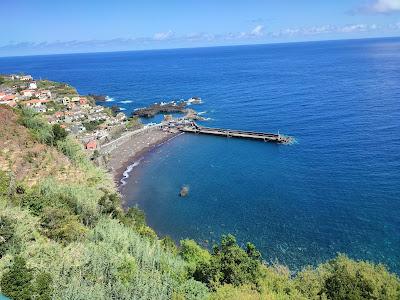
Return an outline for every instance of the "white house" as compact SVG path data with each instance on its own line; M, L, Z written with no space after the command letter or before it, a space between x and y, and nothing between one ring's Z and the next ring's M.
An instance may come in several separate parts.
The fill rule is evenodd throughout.
M70 98L68 97L63 97L62 100L63 105L68 105L70 102Z
M29 82L29 87L28 88L33 90L38 88L37 87L37 86L36 82L31 82L30 84Z
M24 75L17 77L16 75L16 77L22 81L29 81L33 80L32 76L30 75Z

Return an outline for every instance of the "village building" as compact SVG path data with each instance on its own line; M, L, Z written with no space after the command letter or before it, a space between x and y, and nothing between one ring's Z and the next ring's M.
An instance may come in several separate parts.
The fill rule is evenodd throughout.
M28 88L32 90L37 89L37 83L35 82L30 82Z
M76 124L74 124L69 127L68 129L72 134L77 135L81 133L86 131L86 128L80 123Z
M34 90L24 89L26 90L22 90L20 93L22 96L27 97L32 97L34 95L35 91Z
M33 80L32 76L30 75L25 75L19 76L17 75L14 77L22 81L29 81Z
M8 105L13 107L16 106L16 99L15 95L11 95L5 94L6 95L1 95L0 102L0 104L3 104Z
M96 140L90 140L87 144L86 142L85 148L89 150L95 150L97 148L97 144Z
M43 99L45 100L37 99L31 99L33 100L23 101L22 104L27 106L28 107L38 107L42 106L50 101L51 100Z
M62 100L63 105L65 105L65 106L69 104L70 104L71 99L68 97L63 97Z
M47 107L44 105L36 105L38 106L33 106L32 108L35 112L40 113L45 113L47 111Z

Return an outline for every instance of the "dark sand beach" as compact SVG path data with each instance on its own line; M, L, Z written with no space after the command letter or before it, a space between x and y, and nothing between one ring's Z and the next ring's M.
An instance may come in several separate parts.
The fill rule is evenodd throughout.
M115 181L119 185L124 175L124 173L130 165L139 160L148 152L180 134L155 128L132 135L129 139L127 139L117 147L108 153L107 167L111 172Z

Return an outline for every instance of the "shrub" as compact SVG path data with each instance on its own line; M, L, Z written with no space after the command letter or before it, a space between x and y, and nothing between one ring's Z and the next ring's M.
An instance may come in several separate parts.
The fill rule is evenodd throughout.
M223 285L217 289L215 293L211 295L210 300L223 300L227 299L234 300L254 300L265 299L261 298L259 293L250 286L244 286L236 287L232 285ZM266 299L270 299L272 298L264 298Z
M0 216L0 258L4 256L9 249L16 244L18 244L15 235L15 227L12 221L12 220L7 217L3 216Z
M50 145L54 145L54 136L52 127L38 114L29 108L22 108L20 111L20 122L26 127L30 130L33 136L37 141Z
M35 279L34 285L33 287L35 295L34 299L41 300L51 300L52 298L53 291L52 284L53 284L52 279L50 274L45 272L40 272Z
M10 176L5 172L1 170L0 171L0 196L4 196L9 195L10 189Z
M100 125L104 123L104 120L97 120L99 121L94 121L84 122L83 125L85 127L86 131L90 132L95 130Z
M194 278L205 283L210 287L214 288L222 284L230 284L237 286L248 284L256 285L261 275L260 266L261 268L261 258L258 251L250 244L247 245L247 251L243 250L237 243L235 237L231 235L222 236L221 245L214 246L214 251L210 263L201 264L195 269Z
M41 220L41 225L43 234L52 239L58 241L69 242L77 240L84 236L86 232L86 228L82 224L78 222L77 216L71 215L67 210L60 208L46 207L43 212Z
M34 189L22 195L21 199L21 203L22 207L28 208L32 213L33 215L38 216L42 213L43 209L50 204L50 203L49 199L40 193L41 192L36 189Z
M143 125L141 122L140 118L138 116L134 116L130 118L129 119L127 125L126 124L127 129L129 129L133 130L138 129L144 126Z
M64 141L68 134L64 128L62 128L59 124L55 124L52 126L52 130L54 138L54 142L57 143L59 141Z
M174 241L171 237L168 235L161 239L161 244L162 246L165 250L175 254L179 253L176 245Z
M4 294L12 299L25 300L30 300L34 290L31 282L33 278L32 272L33 271L27 268L25 259L19 256L16 256L12 265L10 269L5 272L1 280L1 290Z
M121 222L125 225L137 229L146 226L145 213L137 207L130 207L124 215L120 217Z
M193 275L198 268L203 267L209 265L211 260L211 256L209 252L205 249L200 246L193 240L185 239L180 242L180 255L188 264L188 271L190 275Z
M111 193L107 191L104 191L104 195L100 198L99 202L100 210L101 213L111 215L109 216L115 217L122 213L122 210L120 206L121 200L117 193Z
M83 152L83 148L81 144L80 144L73 138L69 136L64 140L60 140L57 142L57 146L58 150L68 157L70 160L78 165L81 165L85 163L87 159L85 153Z
M325 264L321 267L326 270L328 274L323 284L320 294L325 294L328 299L336 299L340 300L351 299L400 299L400 283L398 278L394 275L389 273L383 265L374 265L367 262L357 262L348 258L344 254L339 256Z

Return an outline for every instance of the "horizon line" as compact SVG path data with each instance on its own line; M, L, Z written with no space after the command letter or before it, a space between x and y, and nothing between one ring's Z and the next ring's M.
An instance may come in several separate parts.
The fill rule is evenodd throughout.
M323 42L354 41L370 40L393 39L400 38L400 35L394 36L373 37L355 38L350 38L330 39L314 40L296 41L278 42L274 42L247 44L216 45L212 46L205 46L183 47L157 48L124 50L108 51L79 52L54 53L44 54L21 55L7 56L1 56L0 54L0 59L7 58L35 57L40 56L46 56L69 55L97 54L123 53L134 52L145 52L158 51L175 50L196 49L219 48L235 47L258 46L279 45L294 44L317 43Z

